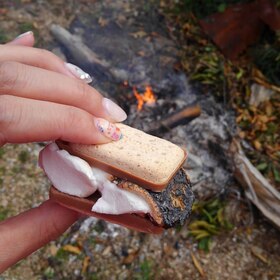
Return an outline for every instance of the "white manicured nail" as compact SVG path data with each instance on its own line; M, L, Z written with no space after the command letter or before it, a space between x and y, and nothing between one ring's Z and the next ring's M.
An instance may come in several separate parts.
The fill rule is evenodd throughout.
M82 70L82 69L75 65L70 63L65 63L66 68L76 77L81 80L87 83L91 83L92 81L92 79L90 75Z
M108 115L111 116L112 119L117 122L121 122L125 120L127 117L127 115L124 110L111 100L107 98L103 98L102 103Z
M25 36L33 34L33 32L32 31L28 31L26 32L21 34L17 36L14 40L21 38Z

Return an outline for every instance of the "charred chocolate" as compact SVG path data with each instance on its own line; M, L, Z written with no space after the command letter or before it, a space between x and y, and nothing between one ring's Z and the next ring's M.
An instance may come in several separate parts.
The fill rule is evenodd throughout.
M191 189L191 184L186 174L183 169L180 169L169 183L164 191L160 192L153 192L149 190L148 191L159 208L163 218L165 228L173 227L179 225L183 225L190 215L191 214L192 206L195 198L193 193Z

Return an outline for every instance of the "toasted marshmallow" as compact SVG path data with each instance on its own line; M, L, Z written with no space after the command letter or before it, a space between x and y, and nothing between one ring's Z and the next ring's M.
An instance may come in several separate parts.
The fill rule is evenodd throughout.
M40 167L44 170L46 174L54 186L60 191L67 194L82 197L87 197L94 193L98 189L103 196L93 205L92 211L100 213L109 214L138 213L150 213L151 209L148 203L141 197L128 191L118 188L116 184L112 183L109 179L110 175L96 168L91 167L86 161L78 157L71 155L66 150L60 150L58 146L54 143L51 143L44 148L40 153L39 162Z
M58 149L60 148L54 143L51 143L44 148L40 153L39 159L39 163L40 167L44 170L46 174L52 183L59 191L72 195L80 197L86 197L94 193L97 189L97 178L92 174L92 170L88 163L82 159L78 157L70 155L67 151Z
M108 180L101 184L97 189L102 193L102 197L96 202L92 208L92 211L100 213L113 214L135 213L138 212L143 213L147 213L151 212L150 207L146 201L141 197L131 192L119 188L113 183Z

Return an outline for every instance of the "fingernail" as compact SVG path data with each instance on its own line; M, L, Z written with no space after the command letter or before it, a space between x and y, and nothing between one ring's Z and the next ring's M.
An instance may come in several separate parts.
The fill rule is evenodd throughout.
M26 32L21 34L17 36L14 40L16 40L25 36L33 34L33 32L32 31L28 31Z
M95 119L95 124L99 132L100 132L105 136L108 138L113 140L116 141L120 140L122 138L122 134L119 128L115 125L104 119L98 118Z
M66 68L76 77L81 80L87 83L91 83L92 81L92 79L90 75L82 70L82 69L75 65L70 63L65 63Z
M107 98L103 98L102 103L103 107L105 108L106 112L111 118L117 122L121 122L125 120L127 117L127 115L124 110L115 103L109 99Z

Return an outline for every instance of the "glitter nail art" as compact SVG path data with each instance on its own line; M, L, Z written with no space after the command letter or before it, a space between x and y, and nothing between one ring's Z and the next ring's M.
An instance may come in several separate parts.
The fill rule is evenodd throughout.
M92 79L90 75L77 66L73 64L69 63L65 63L65 64L67 68L74 76L83 81L87 83L91 83L92 81Z
M122 134L120 129L114 124L113 124L106 120L105 119L97 118L95 121L96 126L99 131L100 132L105 136L115 141L117 141L121 139L122 138Z

